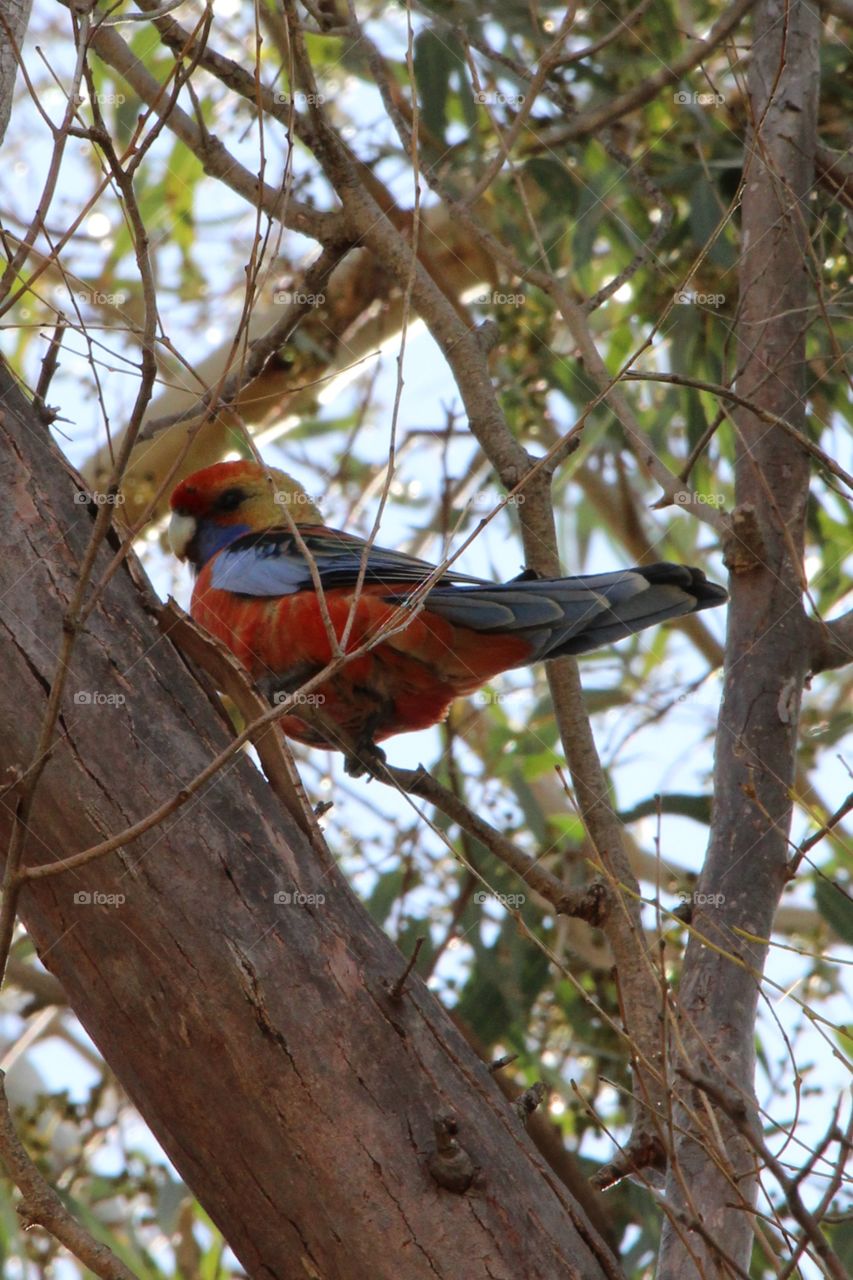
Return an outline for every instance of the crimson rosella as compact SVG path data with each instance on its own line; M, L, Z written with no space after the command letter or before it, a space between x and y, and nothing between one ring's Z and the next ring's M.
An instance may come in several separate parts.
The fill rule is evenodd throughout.
M345 749L349 755L376 755L376 742L396 733L422 729L441 721L455 697L470 694L505 670L560 656L582 654L656 624L724 603L728 594L696 568L665 563L594 575L546 580L528 572L501 585L449 571L437 574L430 563L324 526L319 512L296 481L282 472L246 460L214 464L188 477L173 491L170 537L175 554L189 561L197 576L191 602L191 617L226 644L271 700L278 694L295 692L333 657L326 615L340 641L353 614L344 644L347 654L371 646L348 660L279 722L286 734L310 745Z

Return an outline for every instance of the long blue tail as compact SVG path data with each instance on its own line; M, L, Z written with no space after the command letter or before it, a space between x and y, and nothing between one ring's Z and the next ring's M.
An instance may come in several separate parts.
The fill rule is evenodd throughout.
M548 580L526 574L508 583L492 586L437 586L428 595L428 608L456 625L464 626L484 634L514 632L527 638L533 647L525 662L586 653L655 625L724 603L728 599L725 589L709 580L696 568L666 562L609 573Z

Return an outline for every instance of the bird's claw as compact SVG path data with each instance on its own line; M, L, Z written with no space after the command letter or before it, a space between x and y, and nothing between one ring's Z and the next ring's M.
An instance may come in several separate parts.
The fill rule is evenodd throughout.
M359 744L353 752L345 757L344 770L348 777L358 778L365 775L378 776L386 762L386 753L371 741Z

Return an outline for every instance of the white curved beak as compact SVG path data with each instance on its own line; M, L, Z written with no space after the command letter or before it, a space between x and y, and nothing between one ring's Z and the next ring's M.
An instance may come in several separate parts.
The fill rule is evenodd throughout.
M175 511L171 517L168 529L169 542L176 557L182 560L186 558L188 547L196 533L197 523L194 517L181 515Z

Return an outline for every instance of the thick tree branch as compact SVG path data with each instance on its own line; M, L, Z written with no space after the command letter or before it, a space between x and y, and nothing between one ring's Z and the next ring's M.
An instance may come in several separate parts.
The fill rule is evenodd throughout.
M0 0L0 31L4 37L0 41L0 144L2 144L10 118L21 46L29 23L32 0Z
M390 1003L387 992L403 968L399 955L356 900L335 868L321 865L314 849L248 758L241 756L160 830L76 871L26 884L20 910L42 958L62 983L72 1006L183 1177L187 1180L253 1278L315 1273L343 1280L419 1280L425 1271L453 1275L462 1256L472 1280L500 1273L550 1280L555 1268L591 1280L620 1275L610 1253L558 1182L549 1180L513 1112L418 977L410 977L402 1000ZM171 645L157 633L155 605L123 569L111 579L74 652L73 680L62 706L62 734L41 781L22 851L26 867L44 864L130 828L226 748L232 735ZM0 366L0 498L16 514L15 555L0 556L0 630L6 675L4 722L15 727L0 739L0 774L31 754L43 717L57 640L91 532L92 513L74 503L72 479L6 371ZM462 1119L464 1145L486 1180L462 1196L436 1187L427 1172L435 1116L453 1110ZM122 697L81 706L71 697L74 687ZM8 838L15 812L0 802L0 838ZM103 547L95 568L103 574L111 557Z
M713 829L678 994L678 1035L673 1045L673 1067L714 1079L754 1110L755 1030L759 982L776 908L787 880L788 850L800 699L809 661L808 628L801 601L803 539L809 488L809 455L790 432L746 408L737 407L736 500L740 511L750 511L762 545L762 557L732 579L723 698L716 747ZM809 303L807 196L813 181L819 74L819 14L806 0L760 0L748 79L754 132L748 144L744 185L737 391L743 399L804 432L805 334ZM744 1270L748 1269L753 1236L749 1207L755 1196L755 1158L751 1146L726 1112L715 1110L715 1157L707 1149L706 1130L689 1095L674 1090L675 1141L666 1194L677 1218L691 1218L691 1204L700 1205L705 1226ZM694 1237L690 1251L670 1220L664 1226L659 1280L676 1280L693 1273L695 1254L709 1274L716 1267L713 1244Z

